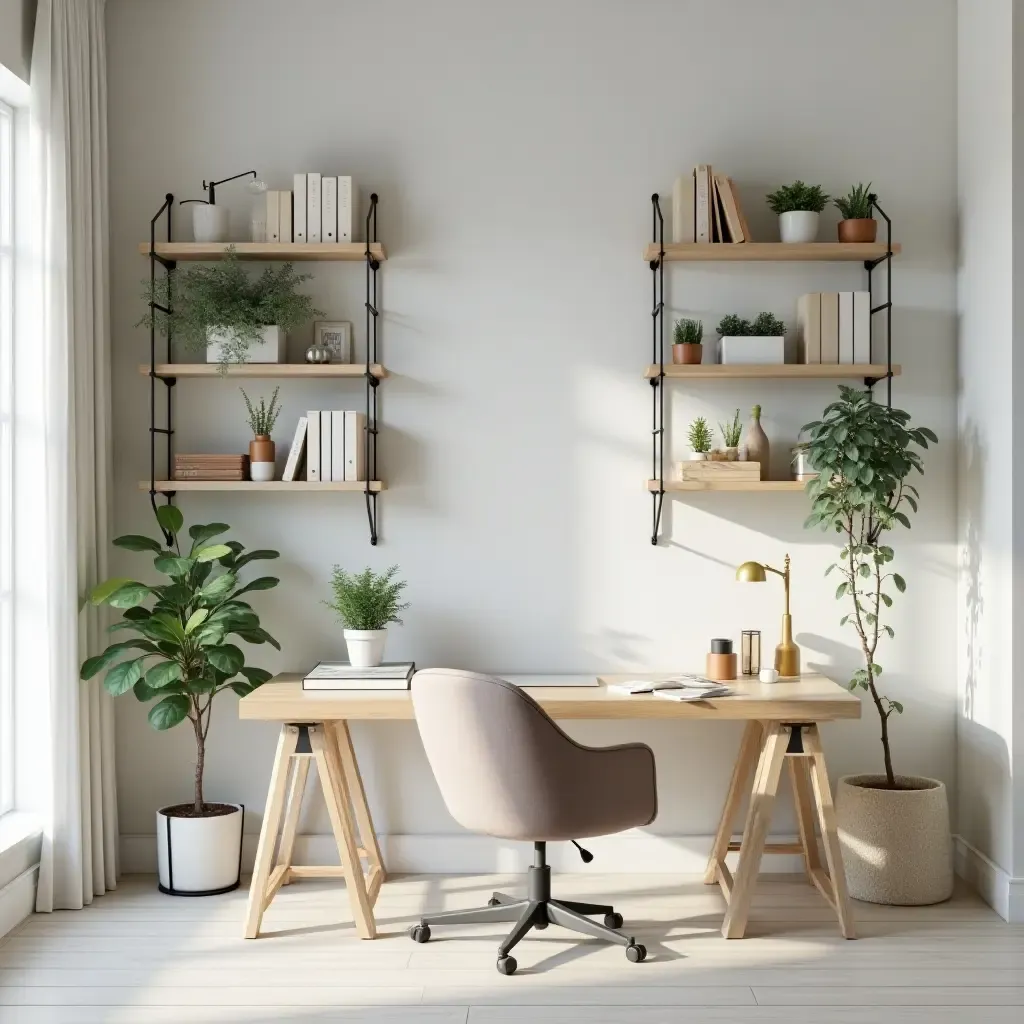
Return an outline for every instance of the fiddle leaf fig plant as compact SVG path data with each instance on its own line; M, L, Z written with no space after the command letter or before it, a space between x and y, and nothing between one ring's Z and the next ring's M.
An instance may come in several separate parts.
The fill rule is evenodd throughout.
M837 561L827 567L826 576L836 571L840 578L835 599L846 601L850 609L839 622L854 627L865 664L853 674L848 687L867 690L879 715L887 789L897 788L890 752L889 717L903 712L903 704L879 692L879 679L883 669L875 659L881 637L895 637L893 627L882 620L893 602L893 592L904 593L908 585L900 574L890 570L896 553L885 541L887 533L896 527L911 528L910 512L918 511L919 492L907 479L913 472L924 473L920 453L938 438L929 428L911 426L909 413L874 402L868 393L840 385L840 398L826 407L821 419L804 425L808 461L819 476L807 484L813 510L804 525L834 530L843 544Z
M116 547L152 556L152 565L165 580L151 585L124 577L113 578L95 586L88 598L93 605L105 604L121 611L121 620L108 627L109 633L136 634L109 645L102 653L88 659L81 665L81 679L88 680L105 671L103 686L114 697L131 691L140 702L155 701L147 716L153 728L163 731L188 720L194 731L197 749L193 814L204 814L203 784L206 744L214 698L228 687L242 697L269 680L271 672L246 665L243 650L228 639L233 636L253 645L268 643L280 650L278 642L261 626L259 616L242 596L278 586L278 578L264 575L240 586L239 573L253 561L280 557L276 550L246 550L240 542L215 540L231 528L223 522L191 526L188 532L191 542L182 547L183 516L174 505L159 507L156 517L168 543L141 535L118 536L113 542Z

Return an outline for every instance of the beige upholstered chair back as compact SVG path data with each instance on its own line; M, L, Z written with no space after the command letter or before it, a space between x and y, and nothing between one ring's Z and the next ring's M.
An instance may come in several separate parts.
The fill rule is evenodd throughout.
M459 823L470 830L502 838L533 841L558 840L608 834L653 821L657 808L653 753L641 743L599 749L584 747L567 736L526 693L506 680L459 670L430 669L417 672L412 681L412 697L418 726L425 750L448 810Z

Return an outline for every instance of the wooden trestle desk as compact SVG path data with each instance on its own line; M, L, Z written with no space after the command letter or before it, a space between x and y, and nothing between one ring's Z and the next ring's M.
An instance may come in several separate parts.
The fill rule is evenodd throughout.
M695 703L676 703L652 696L627 696L608 690L608 684L634 676L602 676L598 687L536 687L528 692L557 720L638 719L745 721L746 725L703 881L719 884L728 905L721 932L727 938L743 938L763 852L801 853L808 877L836 913L843 936L854 937L832 798L818 725L826 721L860 718L860 699L820 674L774 684L738 680L734 696ZM280 887L299 877L337 877L345 879L358 936L368 939L377 937L373 906L386 874L347 723L364 720L411 720L414 716L409 692L304 692L298 674L282 674L239 701L240 718L282 723L249 893L244 936L257 938L263 913ZM301 801L311 759L316 763L340 856L339 866L292 864ZM800 839L795 844L767 844L772 809L786 760L793 789ZM732 842L732 829L746 789L751 795L741 842ZM735 877L724 861L730 849L740 851ZM825 857L823 865L815 831L817 818ZM281 833L276 866L273 857Z

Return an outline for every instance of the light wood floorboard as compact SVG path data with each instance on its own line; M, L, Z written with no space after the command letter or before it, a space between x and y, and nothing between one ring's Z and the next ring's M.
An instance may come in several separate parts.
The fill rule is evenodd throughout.
M948 904L927 908L895 908L853 903L858 941L841 939L833 914L802 876L761 877L745 940L726 942L719 933L725 906L720 893L693 878L593 874L556 875L556 896L613 902L650 955L643 965L628 964L621 950L552 927L525 940L515 951L520 971L511 979L496 974L495 951L506 925L435 927L431 943L415 945L404 932L424 911L481 906L494 889L517 892L523 880L515 876L401 876L384 884L377 906L380 937L371 943L358 939L340 881L302 880L283 888L265 915L263 937L244 941L245 891L195 901L162 896L150 877L132 876L86 911L35 915L0 943L0 1023L5 1024L400 1024L571 1024L670 1024L696 1022L831 1024L1020 1024L1024 1002L1024 926L1008 926L972 894L961 889Z

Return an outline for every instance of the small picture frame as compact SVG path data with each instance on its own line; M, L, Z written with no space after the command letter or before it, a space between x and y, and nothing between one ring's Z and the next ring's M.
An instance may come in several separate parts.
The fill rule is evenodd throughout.
M314 321L314 344L326 347L331 353L331 361L335 363L352 363L352 322L340 321Z

